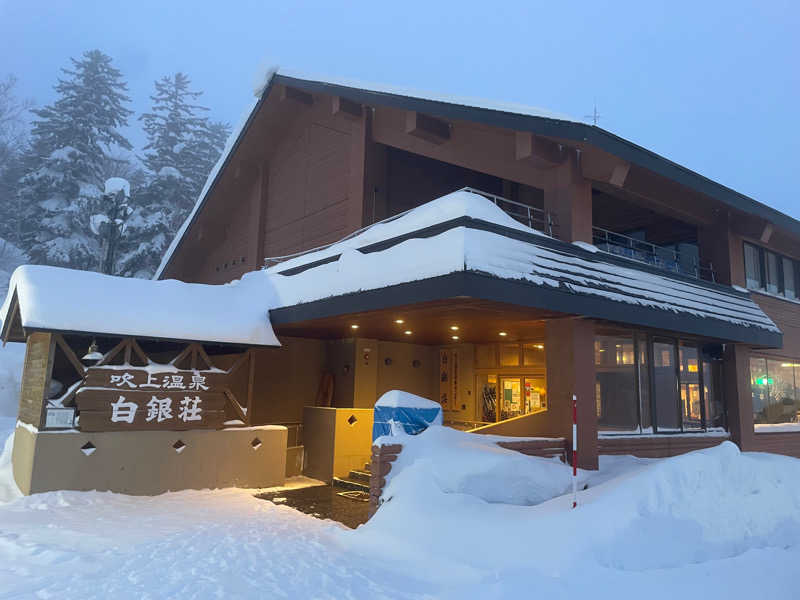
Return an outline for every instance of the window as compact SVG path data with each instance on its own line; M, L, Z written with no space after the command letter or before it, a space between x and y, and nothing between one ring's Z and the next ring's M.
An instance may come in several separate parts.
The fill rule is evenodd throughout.
M545 359L544 344L531 342L531 343L523 343L523 362L524 366L539 366L543 367L545 363Z
M788 360L751 357L750 366L751 389L753 401L753 415L756 428L761 425L796 423L800 420L800 399L798 395L797 384L800 377L800 362Z
M681 343L679 352L680 364L679 370L680 380L680 392L683 421L683 430L698 429L703 427L701 407L700 370L698 347Z
M761 272L760 249L752 244L744 243L745 272L746 276L746 288L758 290L763 288Z
M784 295L790 299L797 299L797 292L795 286L795 262L788 258L784 257L782 258L783 268L783 279Z
M766 261L766 288L769 293L778 294L780 289L779 272L780 259L774 252L765 251Z
M596 335L594 345L595 367L595 404L599 430L604 431L633 431L665 433L687 431L698 431L711 427L724 427L724 408L718 385L721 369L718 359L721 349L715 346L702 347L696 342L665 338L652 339L644 334L626 335Z
M800 292L796 284L798 269L800 262L746 242L744 242L744 251L745 275L747 289L765 291L771 294L780 295L792 300L800 299Z
M638 429L639 417L636 390L636 376L634 364L634 344L633 337L597 336L594 343L595 357L595 398L599 429L628 431Z
M500 344L499 363L501 367L512 367L519 366L520 362L520 349L519 344L514 343L510 344Z
M680 431L681 427L677 398L678 382L675 361L675 344L671 341L659 341L653 342L653 386L654 392L656 427L661 431Z

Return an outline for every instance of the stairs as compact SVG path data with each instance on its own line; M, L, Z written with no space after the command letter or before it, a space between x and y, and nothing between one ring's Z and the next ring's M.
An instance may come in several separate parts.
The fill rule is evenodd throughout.
M334 477L332 481L332 486L338 488L351 491L359 491L369 494L371 472L369 463L366 463L363 469L355 469L350 471L347 477L344 478Z

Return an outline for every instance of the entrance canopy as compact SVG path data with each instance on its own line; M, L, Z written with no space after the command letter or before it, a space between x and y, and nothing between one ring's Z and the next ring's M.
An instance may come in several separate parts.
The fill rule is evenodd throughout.
M3 341L25 341L30 331L54 331L103 335L255 346L280 346L268 319L265 299L267 282L264 277L251 277L225 285L189 284L173 280L157 281L109 276L97 273L53 267L28 265L16 268L10 282L8 295L0 311Z
M781 346L782 333L745 291L672 273L599 251L589 244L563 242L521 225L482 195L459 191L438 199L324 249L295 257L267 269L280 302L270 311L272 324L282 331L316 322L327 328L345 315L364 314L422 303L448 301L460 304L482 301L557 315L575 315L723 340L775 347ZM342 330L339 335L353 335L351 331Z

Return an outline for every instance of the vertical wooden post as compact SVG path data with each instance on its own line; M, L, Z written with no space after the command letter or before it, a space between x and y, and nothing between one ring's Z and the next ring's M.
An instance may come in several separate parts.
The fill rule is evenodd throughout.
M45 407L51 376L55 350L55 337L49 333L33 332L27 338L24 366L23 371L18 416L19 421L32 425L38 429L44 426Z
M249 356L249 374L246 407L246 425L250 426L252 423L252 414L254 390L255 368L255 363L256 359L255 350L249 348L248 352Z

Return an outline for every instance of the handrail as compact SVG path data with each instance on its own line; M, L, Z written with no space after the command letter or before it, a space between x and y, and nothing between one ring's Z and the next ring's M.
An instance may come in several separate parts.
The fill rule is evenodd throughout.
M667 270L715 282L715 273L711 262L704 264L692 257L688 258L676 250L658 245L599 227L592 226L593 244L602 251Z
M531 228L541 231L547 235L553 237L554 222L551 213L539 208L535 207L494 194L470 187L464 187L458 191L465 191L481 195L492 201L507 214L512 217ZM510 205L515 210L509 210L500 205Z

